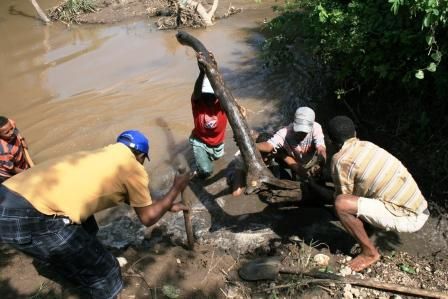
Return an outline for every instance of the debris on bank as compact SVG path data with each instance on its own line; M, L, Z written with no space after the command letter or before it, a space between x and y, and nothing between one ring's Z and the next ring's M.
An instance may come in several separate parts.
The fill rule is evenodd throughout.
M220 0L214 0L211 6L205 0L96 0L65 0L48 11L49 18L54 21L59 21L69 25L73 23L80 24L105 24L114 23L137 17L158 18L155 22L156 27L161 30L182 28L186 27L195 28L211 26L218 20L229 17L234 14L240 13L242 9L236 8L230 4L226 11L221 15L216 14ZM223 12L226 8L218 10Z

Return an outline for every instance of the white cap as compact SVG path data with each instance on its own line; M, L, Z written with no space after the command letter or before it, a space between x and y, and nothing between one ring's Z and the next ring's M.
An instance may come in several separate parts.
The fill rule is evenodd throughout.
M214 94L214 91L210 83L210 82L206 76L205 75L203 80L202 87L202 93L209 93Z
M315 118L315 114L313 110L311 108L307 107L301 107L297 109L295 113L295 117L293 125L293 130L296 132L302 132L307 133L311 132L313 127Z

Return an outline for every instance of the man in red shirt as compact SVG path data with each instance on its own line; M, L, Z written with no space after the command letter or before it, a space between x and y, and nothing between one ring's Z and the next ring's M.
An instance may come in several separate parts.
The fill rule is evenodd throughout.
M27 150L27 146L24 139L20 134L18 129L17 129L14 121L3 116L0 116L0 183L17 174L29 168L34 165L33 162L29 156Z
M224 155L224 141L227 122L227 117L220 104L220 103L213 90L202 66L198 63L200 72L195 84L193 93L191 99L194 122L194 128L190 137L190 142L192 146L194 156L197 175L202 178L210 176L213 172L213 166L212 161L219 159Z

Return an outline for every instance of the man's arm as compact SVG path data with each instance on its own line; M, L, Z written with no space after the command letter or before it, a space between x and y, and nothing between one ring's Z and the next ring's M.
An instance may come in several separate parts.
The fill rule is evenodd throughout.
M265 153L269 153L273 151L274 150L274 146L270 143L266 141L265 142L257 143L256 144L256 148L261 152Z
M319 145L316 148L316 149L318 156L322 157L323 158L323 162L325 163L327 158L326 150L325 146Z
M302 178L306 178L308 177L307 172L302 166L302 165L297 162L293 157L289 156L286 155L283 159L283 160L287 165L294 173L298 175Z
M143 207L135 207L134 209L140 220L142 224L149 227L157 222L167 211L171 211L176 212L182 210L187 210L188 208L178 203L173 203L181 191L183 191L188 184L190 177L190 173L185 173L187 174L177 175L175 178L173 185L167 194L160 199L155 201L151 205Z
M28 151L28 146L26 142L24 137L22 137L18 132L17 137L20 141L24 151L25 157L30 168L34 166L34 163Z
M197 78L195 83L193 92L192 97L193 100L196 100L200 98L202 91L202 86L205 75L205 73L200 67L200 72Z

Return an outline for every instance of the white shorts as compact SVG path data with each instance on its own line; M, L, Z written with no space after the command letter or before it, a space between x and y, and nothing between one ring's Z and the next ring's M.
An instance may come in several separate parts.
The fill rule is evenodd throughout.
M357 217L374 226L387 230L387 231L392 230L398 232L405 232L410 233L415 232L422 228L429 216L429 212L428 209L424 210L421 214L408 216L397 216L391 213L386 207L382 201L375 199L360 197L358 201L358 208Z

